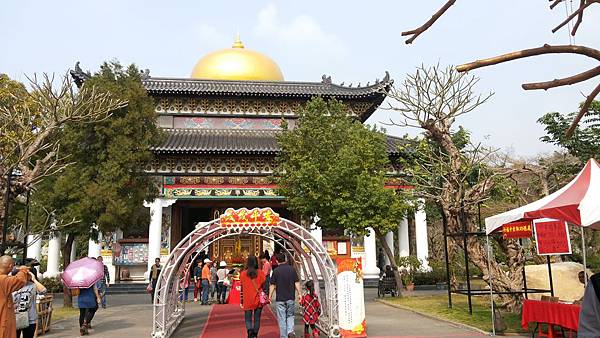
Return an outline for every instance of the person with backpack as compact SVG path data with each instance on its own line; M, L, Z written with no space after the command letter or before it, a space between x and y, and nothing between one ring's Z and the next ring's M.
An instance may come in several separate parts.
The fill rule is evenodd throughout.
M266 296L263 291L262 286L266 279L264 273L259 268L257 258L254 256L248 256L245 270L241 272L240 277L241 287L241 291L240 295L241 301L240 307L244 310L244 316L247 333L247 338L253 338L258 337L258 333L260 328L260 322L262 307L268 303Z
M20 289L12 293L13 301L15 308L15 314L17 318L17 327L16 336L20 337L22 332L23 338L33 338L35 334L36 325L38 318L36 306L37 294L45 294L47 290L36 278L30 270L27 283ZM19 318L21 317L27 318L27 320Z
M596 338L600 337L600 273L597 273L591 276L584 293L579 319L579 323L577 337L582 338Z
M303 309L304 333L304 338L319 338L319 330L315 327L321 313L321 306L316 293L315 293L313 281L310 280L305 283L305 287L307 291L302 297L300 304ZM312 329L312 333L313 334L309 333L309 329Z

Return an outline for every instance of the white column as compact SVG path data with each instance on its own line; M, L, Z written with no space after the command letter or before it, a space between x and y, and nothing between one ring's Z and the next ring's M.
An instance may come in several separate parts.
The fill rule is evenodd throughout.
M59 272L60 255L61 243L61 237L59 232L55 232L54 236L50 238L48 247L47 270L43 277L54 277L58 276Z
M394 235L391 231L386 234L385 239L386 242L393 254L394 252ZM390 265L390 260L387 254L385 254L385 257L386 265Z
M319 227L314 226L312 223L310 232L311 234L318 243L322 244L322 229ZM315 257L312 258L313 262L312 263L319 278L323 275L318 264Z
M364 243L365 255L362 262L363 266L364 278L379 278L379 270L377 267L377 257L375 231L371 228L369 228L370 235L364 237Z
M402 257L409 256L410 254L409 234L408 231L408 220L407 218L403 218L400 222L398 229L398 238L399 252L399 256Z
M71 262L75 261L76 259L76 243L77 242L73 241L71 246L70 261Z
M155 258L160 258L161 238L162 216L162 204L160 199L155 199L150 208L151 219L149 229L148 261L148 271L154 263Z
M88 252L87 256L90 257L96 257L100 256L101 248L99 243L94 240L90 238L88 241Z
M428 245L427 224L425 211L422 207L418 207L420 208L415 212L415 229L416 245L417 257L422 261L424 270L429 270L430 268L428 264Z
M154 263L155 258L160 258L162 223L163 208L172 205L177 200L171 199L165 199L157 198L151 203L145 202L145 206L150 208L151 221L149 227L148 259L147 267L148 271Z
M28 245L27 252L27 258L33 258L39 261L41 261L41 259L42 237L39 235L28 235L27 241Z

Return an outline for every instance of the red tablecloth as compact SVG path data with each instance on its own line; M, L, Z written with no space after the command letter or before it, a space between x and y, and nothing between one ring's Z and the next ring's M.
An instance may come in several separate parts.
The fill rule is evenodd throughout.
M557 325L575 331L577 331L579 319L580 305L547 302L543 301L529 300L525 300L522 311L522 327L527 330L529 322L547 323Z

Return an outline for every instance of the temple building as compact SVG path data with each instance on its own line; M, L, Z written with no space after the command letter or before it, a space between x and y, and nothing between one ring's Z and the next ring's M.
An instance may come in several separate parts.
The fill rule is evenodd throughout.
M193 69L190 78L152 77L147 71L143 73L143 85L155 101L158 125L166 132L166 140L152 149L156 158L142 170L161 179L161 197L147 203L151 219L146 238L123 238L123 233L103 234L99 244L90 240L89 256L104 255L104 262L109 266L112 282L119 281L123 269L128 270L129 278L140 281L156 257L166 258L172 248L199 223L213 220L228 208L270 207L283 217L302 223L301 218L285 208L283 196L278 196L270 177L277 165L276 158L280 150L276 138L284 121L293 129L303 105L313 97L334 98L344 102L352 115L364 123L384 100L393 82L386 71L384 78L363 86L334 84L331 78L324 75L320 81L312 82L287 81L278 65L268 56L246 48L238 37L232 47L210 53L199 60ZM316 228L312 233L334 257L362 257L366 278L374 278L378 276L377 259L378 251L374 234L361 238L350 238L342 233L329 233ZM401 255L415 254L425 262L428 254L427 227L424 212L419 211L409 220L399 220L398 233L388 233L387 241ZM241 236L226 238L211 244L207 254L215 260L224 260L231 264L241 264L249 254L257 255L265 249L272 251L274 245L255 236ZM400 168L393 163L388 170L390 187L399 188L403 185L399 178ZM388 154L392 160L401 156L397 148L402 139L387 136ZM84 81L87 75L78 66L71 74L77 82Z

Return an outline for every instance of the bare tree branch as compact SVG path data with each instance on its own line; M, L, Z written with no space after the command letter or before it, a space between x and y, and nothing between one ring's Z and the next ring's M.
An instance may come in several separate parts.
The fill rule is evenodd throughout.
M600 75L600 66L594 68L584 72L568 77L545 82L529 83L523 84L522 88L526 90L538 90L542 89L545 90L561 86L570 85L581 82L585 81L594 77Z
M567 137L571 137L578 124L585 114L587 114L594 98L600 94L600 83L587 97L579 112L572 123L568 130L567 129L566 135Z
M404 42L407 44L411 44L420 34L424 32L428 29L457 1L455 0L448 0L443 7L438 10L428 21L421 26L415 29L409 31L405 31L400 34L403 36L413 35Z

